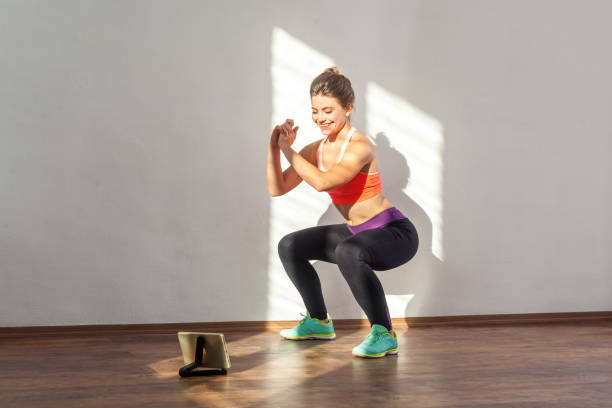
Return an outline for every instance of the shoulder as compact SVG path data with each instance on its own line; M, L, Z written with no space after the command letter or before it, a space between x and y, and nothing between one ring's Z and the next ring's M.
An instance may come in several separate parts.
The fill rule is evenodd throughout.
M355 141L363 144L367 144L371 146L373 146L373 144L369 138L358 130L355 130L351 138L351 142Z
M305 146L300 150L299 154L308 160L311 164L315 164L316 166L317 156L317 151L320 144L324 139L321 139L314 141L309 144Z
M375 147L371 140L366 136L357 130L356 129L352 135L351 140L348 147L356 154L364 155L372 155L375 151Z

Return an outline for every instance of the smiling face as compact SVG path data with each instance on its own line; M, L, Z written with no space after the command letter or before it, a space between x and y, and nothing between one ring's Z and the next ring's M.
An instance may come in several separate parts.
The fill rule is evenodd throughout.
M347 122L349 113L351 112L352 108L350 104L348 105L347 109L343 108L335 97L320 95L315 95L311 97L312 111L312 118L315 123L321 130L324 135L336 134L344 127Z

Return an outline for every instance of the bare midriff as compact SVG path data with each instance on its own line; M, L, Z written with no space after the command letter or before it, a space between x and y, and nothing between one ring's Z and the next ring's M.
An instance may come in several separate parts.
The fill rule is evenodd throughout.
M368 220L387 209L394 207L381 193L371 198L360 202L349 204L334 204L334 205L344 218L346 223L351 226L358 225Z

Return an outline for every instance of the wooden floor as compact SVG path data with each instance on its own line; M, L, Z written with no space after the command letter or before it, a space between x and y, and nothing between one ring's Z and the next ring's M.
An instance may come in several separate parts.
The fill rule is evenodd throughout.
M292 341L281 339L277 332L234 332L225 334L232 365L227 376L181 379L176 373L182 362L176 336L167 334L20 338L0 338L0 407L333 407L544 407L612 407L612 322L584 323L478 327L443 327L399 329L399 355L377 359L361 359L351 355L351 348L360 343L367 334L367 330L337 330L337 339L332 341Z

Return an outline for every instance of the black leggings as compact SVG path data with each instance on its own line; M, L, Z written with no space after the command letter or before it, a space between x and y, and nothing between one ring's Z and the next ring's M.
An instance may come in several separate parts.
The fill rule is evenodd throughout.
M282 238L277 246L281 261L289 277L301 295L307 310L311 316L323 320L327 318L327 311L322 294L320 280L309 260L318 260L337 264L358 303L366 314L371 325L378 324L385 326L389 330L393 329L382 285L373 270L384 271L400 266L410 260L416 253L418 246L418 235L414 226L410 220L406 218L394 221L382 227L366 230L353 235L344 223L312 227L291 233Z

